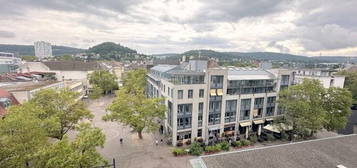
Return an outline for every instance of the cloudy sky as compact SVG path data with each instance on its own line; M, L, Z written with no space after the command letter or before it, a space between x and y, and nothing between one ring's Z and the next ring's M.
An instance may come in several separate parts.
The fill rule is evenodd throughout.
M11 44L31 44L38 40L44 40L56 45L63 45L82 48L86 48L105 41L112 41L135 49L144 54L182 52L193 49L212 49L220 51L238 51L242 52L259 51L269 51L313 56L324 55L357 55L357 0L222 0L0 0L0 43Z

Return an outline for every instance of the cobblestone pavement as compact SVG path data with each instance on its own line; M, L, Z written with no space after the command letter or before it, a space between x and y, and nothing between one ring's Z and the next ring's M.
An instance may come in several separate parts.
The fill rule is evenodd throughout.
M155 145L155 140L161 138L157 133L156 135L152 134L144 133L142 141L139 139L136 133L131 132L130 128L116 122L106 122L102 120L102 116L106 114L105 109L112 101L113 97L103 97L97 100L87 100L88 109L92 111L95 116L92 122L93 125L102 129L106 136L106 140L104 148L98 148L98 150L110 163L113 158L115 158L117 167L122 168L187 168L191 167L188 160L194 157L174 157L171 152L172 148L167 145L163 144ZM123 137L123 144L120 144L119 139Z

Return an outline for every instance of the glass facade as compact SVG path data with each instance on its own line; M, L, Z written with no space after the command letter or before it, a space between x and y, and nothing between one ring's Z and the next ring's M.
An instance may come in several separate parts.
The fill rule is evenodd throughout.
M225 123L232 122L236 121L236 114L237 104L237 100L227 100L226 103L225 121Z
M249 94L262 93L267 93L274 92L274 86L275 88L274 80L230 80L229 82L228 80L227 93L229 95Z
M186 129L191 128L192 124L192 104L180 104L178 105L177 116L177 128L178 130L182 129Z
M260 98L255 98L254 105L253 119L254 118L261 118L263 113L264 99L264 97Z
M240 121L244 120L248 120L250 119L251 99L242 99L241 101L240 116Z
M272 116L274 115L275 107L276 98L275 96L273 97L268 97L267 100L266 112L266 116Z

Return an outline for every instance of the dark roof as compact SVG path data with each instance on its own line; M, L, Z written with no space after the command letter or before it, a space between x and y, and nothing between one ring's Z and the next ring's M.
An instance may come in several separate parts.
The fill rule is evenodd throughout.
M47 62L43 62L50 70L54 70L69 71L92 71L102 69L102 68L99 62L91 62L73 61L45 61Z
M357 135L352 135L348 136L343 136L321 139L301 142L288 144L278 145L253 149L249 149L240 151L224 153L215 155L201 157L207 168L236 168L240 167L245 168L254 168L258 167L271 168L286 168L290 167L295 168L305 168L310 167L319 168L328 167L333 168L338 165L342 165L348 168L357 167Z

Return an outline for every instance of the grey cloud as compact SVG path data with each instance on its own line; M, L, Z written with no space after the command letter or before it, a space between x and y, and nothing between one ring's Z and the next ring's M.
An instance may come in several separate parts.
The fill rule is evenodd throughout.
M200 0L206 5L200 11L192 20L192 22L199 21L199 22L218 21L224 22L227 21L232 21L234 22L247 17L257 17L279 12L286 10L289 6L292 0L236 0L232 1L212 0Z
M0 29L0 38L12 38L16 37L15 33L7 31L1 31Z
M351 47L357 47L357 33L339 26L340 25L323 25L325 26L309 27L302 27L296 30L297 38L306 50L311 51L327 50L340 49Z
M3 14L21 14L19 11L30 9L32 8L45 9L61 11L76 12L99 15L109 16L114 14L110 12L119 13L126 13L132 5L135 5L145 0L13 0L9 1L5 0L0 0L6 2L1 2L0 11Z
M330 24L335 24L345 28L349 28L357 30L357 18L356 20L357 11L356 13L357 1L355 0L346 0L342 1L338 0L316 0L312 1L308 0L304 0L297 4L297 11L303 15L300 19L295 22L299 26L322 26Z
M279 44L275 41L270 42L267 46L270 47L272 47L277 49L281 52L279 53L289 53L290 52L289 48L288 48L283 45Z

